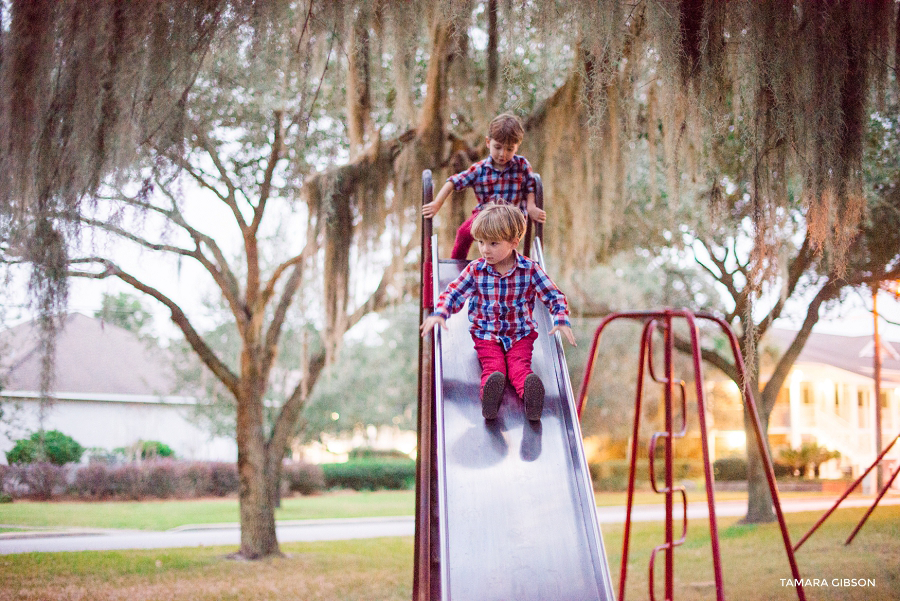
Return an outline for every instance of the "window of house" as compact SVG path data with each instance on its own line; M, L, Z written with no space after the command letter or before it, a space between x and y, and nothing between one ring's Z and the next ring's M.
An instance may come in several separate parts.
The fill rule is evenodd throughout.
M809 384L801 384L801 399L802 403L807 405L812 404L812 392Z

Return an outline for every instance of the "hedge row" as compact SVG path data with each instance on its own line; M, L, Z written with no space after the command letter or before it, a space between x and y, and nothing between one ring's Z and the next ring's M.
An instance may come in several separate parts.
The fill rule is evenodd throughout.
M318 465L303 463L290 463L282 466L282 481L283 485L288 491L298 493L304 495L311 495L325 490L325 480L322 467Z
M714 469L714 476L717 481L741 481L747 479L747 459L738 457L736 458L725 458L716 460L713 465ZM773 463L773 470L776 478L784 478L793 476L793 467L782 464L777 461Z
M184 462L163 459L138 463L112 465L101 463L90 464L76 469L69 494L84 499L111 499L138 500L150 498L177 498L222 497L236 492L239 485L235 464L220 462Z
M9 466L0 466L0 491L14 498L27 498L37 500L68 498L90 500L132 500L224 496L237 492L238 482L236 467L234 463L158 460L138 463L111 464L101 463L56 465L49 463L16 464Z
M595 490L602 491L623 491L627 489L629 470L629 460L622 459L590 463L590 470ZM739 481L747 479L747 463L745 458L723 458L713 462L713 473L716 481ZM694 459L674 459L673 464L673 479L677 483L683 480L702 480L704 476L703 461ZM635 486L640 489L649 489L649 464L647 458L640 458L636 464ZM664 485L664 461L656 458L654 465L657 487L661 489ZM780 478L791 476L790 467L775 462L774 467L775 475Z
M221 497L237 493L239 484L236 466L232 463L183 461L161 459L137 463L115 464L99 463L60 466L47 462L6 466L0 465L0 496L46 500L67 498L93 500L133 500L179 498ZM360 458L343 463L319 465L298 463L286 464L282 470L283 490L306 495L337 488L357 490L412 489L415 481L415 461L406 459L380 458ZM628 460L609 460L590 464L590 469L595 489L599 491L622 491L627 489L629 466ZM747 469L746 460L741 458L716 459L713 466L716 481L737 481L746 479ZM703 463L698 460L676 459L674 463L673 477L676 482L703 478ZM649 488L649 466L646 458L637 462L636 486L641 489ZM662 488L664 479L664 462L658 459L654 464L657 486ZM790 468L776 463L775 472L777 477L790 476Z
M627 489L630 464L627 459L609 460L589 464L595 490L602 491L623 491ZM673 477L676 482L687 479L703 478L703 462L699 460L675 459L673 463ZM635 486L640 489L648 488L650 484L649 475L649 462L645 457L636 461ZM664 487L664 459L658 458L653 461L656 481L658 489Z
M345 463L323 464L326 488L343 488L357 490L374 490L385 489L400 490L413 488L415 483L415 461L407 459L376 459L372 458L351 460Z
M134 463L115 464L99 463L59 466L48 462L0 466L0 497L7 496L13 499L53 500L60 499L109 500L134 500L180 498L221 497L237 493L239 484L235 463L187 461L160 459ZM412 489L415 479L415 462L411 460L383 459L361 459L342 464L315 465L300 463L285 464L282 469L282 490L307 495L334 488L344 488L356 490Z

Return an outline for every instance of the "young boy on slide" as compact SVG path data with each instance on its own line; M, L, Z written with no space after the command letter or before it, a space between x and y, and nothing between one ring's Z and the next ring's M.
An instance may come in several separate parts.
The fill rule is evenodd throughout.
M487 205L475 216L471 232L483 257L470 263L439 297L434 312L424 320L421 330L424 337L437 323L446 328L446 320L470 299L468 314L471 325L470 330L482 368L481 387L482 416L489 420L497 417L507 377L523 401L527 420L540 420L544 401L544 387L539 377L532 372L531 365L534 341L537 337L536 323L532 315L536 297L541 299L555 319L550 335L558 331L574 346L575 340L569 322L566 298L537 263L521 255L515 250L525 231L526 223L522 211L509 204Z
M473 240L471 230L474 219L488 203L507 203L519 208L536 222L543 223L546 219L546 213L535 205L535 182L530 164L525 158L516 154L524 136L524 129L520 120L512 114L502 114L491 120L486 141L489 152L488 157L474 164L468 169L450 177L432 202L423 206L423 217L433 218L453 191L472 187L477 199L477 204L471 216L459 227L451 255L453 259L465 260Z

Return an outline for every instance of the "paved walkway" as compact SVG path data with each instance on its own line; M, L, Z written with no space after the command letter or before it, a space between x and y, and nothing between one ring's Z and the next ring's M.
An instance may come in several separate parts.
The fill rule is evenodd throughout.
M238 524L207 524L183 526L167 531L101 530L66 530L60 531L36 530L0 533L0 555L31 552L90 551L109 550L169 548L207 546L238 546L241 538ZM280 543L309 541L414 536L414 518L409 516L397 517L282 521L277 522L277 535ZM836 498L782 499L783 512L801 512L808 511L823 513L832 506ZM660 505L635 505L632 514L632 521L663 521L665 508ZM743 516L746 512L746 501L724 501L716 504L716 517L730 517ZM625 516L625 506L597 507L597 513L600 523L623 523ZM688 504L688 520L707 519L707 506L703 501ZM840 507L869 507L874 498L854 496L843 501ZM884 497L878 505L900 505L900 496ZM675 516L680 519L683 510L676 499Z

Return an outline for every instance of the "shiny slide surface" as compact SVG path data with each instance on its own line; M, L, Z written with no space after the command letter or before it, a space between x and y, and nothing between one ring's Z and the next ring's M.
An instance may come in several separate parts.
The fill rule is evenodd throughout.
M595 510L595 503L570 384L559 339L547 335L552 323L547 308L538 300L535 312L539 335L534 345L533 370L541 377L546 389L544 412L540 423L525 420L523 404L508 383L497 419L489 422L482 419L479 395L480 367L470 334L466 307L450 318L436 340L436 422L438 513L441 533L438 548L441 599L457 601L561 601L614 600L609 571ZM440 260L435 273L440 291L461 272L465 261Z

